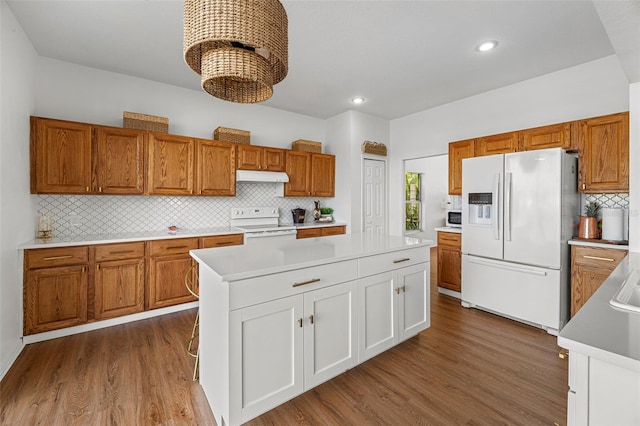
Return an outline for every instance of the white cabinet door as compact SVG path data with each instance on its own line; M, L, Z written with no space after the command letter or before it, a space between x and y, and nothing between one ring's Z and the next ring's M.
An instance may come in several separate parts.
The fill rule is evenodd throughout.
M357 286L355 281L345 283L324 288L310 292L304 294L304 389L308 390L327 380L334 377L351 368L357 363L357 353L356 298Z
M415 335L430 326L429 263L427 262L364 278L358 280L358 361L362 362L390 348L399 342Z
M230 368L231 382L240 384L230 389L232 409L231 418L240 418L244 422L277 406L301 393L303 389L303 295L296 295L241 309L240 314L231 317L231 335Z
M394 346L398 341L396 322L396 314L393 272L386 272L358 280L358 336L358 360L362 362Z
M398 314L399 340L401 341L413 336L430 326L430 316L429 275L427 272L427 264L420 264L394 271L397 276L395 287L400 289L397 296L399 305L397 310Z

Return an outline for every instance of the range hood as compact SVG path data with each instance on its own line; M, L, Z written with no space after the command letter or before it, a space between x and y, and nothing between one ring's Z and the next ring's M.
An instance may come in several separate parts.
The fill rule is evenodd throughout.
M289 182L289 178L287 174L283 172L257 171L247 170L236 170L236 182L263 182L280 183L284 183Z

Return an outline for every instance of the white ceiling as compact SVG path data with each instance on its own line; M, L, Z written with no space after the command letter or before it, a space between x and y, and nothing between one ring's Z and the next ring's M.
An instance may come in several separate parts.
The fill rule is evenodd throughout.
M274 95L264 105L325 119L351 109L388 119L392 119L613 54L618 52L628 78L640 80L640 1L610 1L606 2L521 0L499 1L326 1L284 0L289 22L289 75L274 88ZM193 89L200 90L200 79L184 62L182 55L183 3L177 0L117 1L8 0L8 4L40 55L69 62ZM483 54L473 50L478 43L488 39L499 40L497 50ZM355 107L349 100L356 95L366 97L366 103Z

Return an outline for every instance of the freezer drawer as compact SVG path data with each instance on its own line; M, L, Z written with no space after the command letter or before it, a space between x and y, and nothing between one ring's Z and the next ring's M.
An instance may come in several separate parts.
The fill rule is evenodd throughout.
M461 295L463 304L486 309L499 314L539 326L554 334L566 323L567 309L563 308L563 304L567 304L566 292L561 291L561 274L559 270L547 269L476 257L463 254L462 265L462 272L463 282Z

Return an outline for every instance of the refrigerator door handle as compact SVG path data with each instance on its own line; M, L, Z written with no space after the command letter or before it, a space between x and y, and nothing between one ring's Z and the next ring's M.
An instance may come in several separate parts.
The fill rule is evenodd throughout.
M505 172L505 194L504 217L504 227L505 241L511 241L511 195L512 190L511 188L512 172Z
M533 275L542 276L547 276L547 272L540 270L536 270L525 267L521 267L514 265L501 263L487 262L474 258L469 258L468 261L475 264L501 269L518 272L525 273Z
M494 240L500 240L499 225L500 227L499 220L500 216L498 212L499 201L498 198L500 195L500 178L501 174L497 173L495 176L494 189L494 196L493 207L496 209L493 213L493 218L492 224L493 222Z

